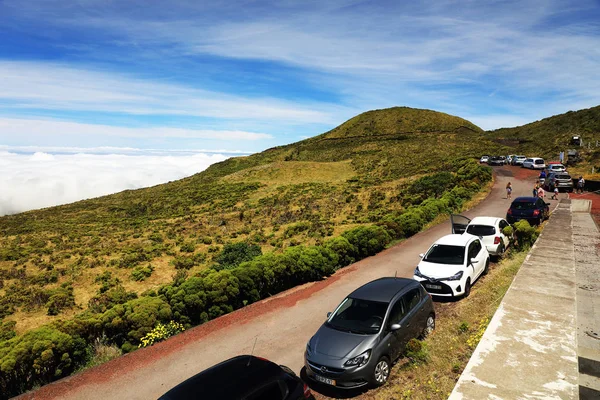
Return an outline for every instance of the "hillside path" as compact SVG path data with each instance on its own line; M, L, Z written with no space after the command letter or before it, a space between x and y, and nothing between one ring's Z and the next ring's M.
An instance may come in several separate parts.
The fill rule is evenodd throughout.
M393 247L341 270L326 280L306 284L244 308L185 332L171 339L148 348L139 350L94 368L45 386L19 397L25 399L155 399L172 387L193 375L211 366L236 355L250 353L256 340L254 354L288 366L298 373L303 365L303 355L306 343L324 321L328 311L332 311L346 295L364 283L385 276L411 277L421 254L438 238L450 232L450 223L444 222L412 237ZM508 181L513 182L513 198L530 195L536 173L519 168L508 167L495 168L496 182L489 196L476 207L463 214L469 217L480 215L504 217L510 201L506 199L505 186ZM557 201L547 200L555 206Z

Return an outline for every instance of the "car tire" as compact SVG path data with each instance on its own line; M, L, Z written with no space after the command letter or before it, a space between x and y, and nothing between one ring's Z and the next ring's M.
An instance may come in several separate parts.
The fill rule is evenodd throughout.
M378 387L384 385L387 381L389 377L391 369L391 364L389 360L386 356L382 356L376 364L371 377L371 385Z
M470 278L467 278L467 280L465 284L464 295L463 293L463 298L465 298L469 297L471 290L471 282Z
M429 336L435 329L435 315L432 313L430 313L426 321L426 325L422 333L422 338L425 338Z

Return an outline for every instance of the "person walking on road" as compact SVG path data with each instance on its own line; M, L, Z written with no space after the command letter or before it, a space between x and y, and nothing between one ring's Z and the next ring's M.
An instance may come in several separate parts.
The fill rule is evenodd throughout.
M544 199L545 195L544 189L541 187L539 187L537 192L538 196L539 197L537 198Z
M551 198L551 199L558 200L559 192L559 191L558 187L555 187L554 190L553 194Z
M538 197L538 191L539 185L540 184L536 183L533 189L533 197Z
M578 181L577 184L577 193L579 193L583 194L584 190L585 181L583 177L584 176L580 176Z
M507 199L511 199L512 187L512 186L511 182L508 182L506 186Z

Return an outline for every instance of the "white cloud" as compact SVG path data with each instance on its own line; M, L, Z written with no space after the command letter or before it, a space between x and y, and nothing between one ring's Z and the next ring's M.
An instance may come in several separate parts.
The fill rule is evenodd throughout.
M254 120L274 119L291 123L308 121L327 123L332 121L331 113L325 110L334 106L317 103L305 105L274 98L252 98L199 89L187 86L134 78L126 74L96 71L91 69L76 68L44 61L0 61L0 101L4 100L3 109L16 111L27 109L85 111L120 113L136 115L165 115Z
M134 189L156 185L195 174L207 168L211 164L225 160L227 156L220 154L200 154L180 156L171 156L141 155L135 156L114 154L104 155L87 154L83 153L62 155L37 152L33 154L18 154L0 150L0 188L0 216L77 201L113 193L128 189Z
M135 128L104 125L88 124L53 120L31 119L0 118L0 138L22 137L26 136L31 137L53 136L58 137L72 135L87 137L94 136L98 137L107 136L114 136L122 138L138 138L142 139L157 138L204 139L219 140L251 140L272 139L271 134L241 131L198 130L167 127L139 127Z

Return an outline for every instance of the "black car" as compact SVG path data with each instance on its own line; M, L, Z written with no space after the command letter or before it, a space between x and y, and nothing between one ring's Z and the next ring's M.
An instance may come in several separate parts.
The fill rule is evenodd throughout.
M278 365L265 359L249 355L241 355L222 362L190 378L176 386L159 398L159 400L181 400L204 399L235 400L287 400L314 399L309 387L299 379L294 372L287 367Z
M305 354L305 364L307 376L314 381L341 388L355 388L370 384L374 386L383 385L388 379L392 362L402 354L409 340L430 333L435 327L435 315L431 297L417 281L404 278L382 278L361 286L346 297L308 342Z
M539 225L541 222L549 217L549 203L546 203L543 199L535 197L518 197L512 202L510 207L507 212L506 219L509 223L513 224L517 221L525 219L532 225Z

